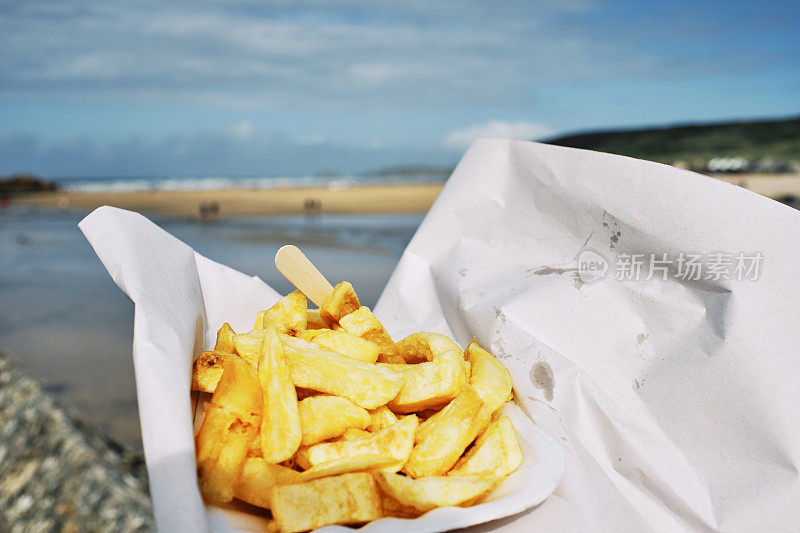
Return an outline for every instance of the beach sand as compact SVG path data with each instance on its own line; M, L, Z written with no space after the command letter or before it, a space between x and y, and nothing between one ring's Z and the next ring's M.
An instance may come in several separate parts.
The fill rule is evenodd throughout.
M203 205L208 210L214 203L218 207L215 216L318 214L353 214L357 213L396 214L426 213L442 188L442 184L403 184L399 185L371 185L338 187L203 190L164 190L125 192L63 192L33 195L16 199L13 204L89 211L104 204L134 211L184 217L199 217Z

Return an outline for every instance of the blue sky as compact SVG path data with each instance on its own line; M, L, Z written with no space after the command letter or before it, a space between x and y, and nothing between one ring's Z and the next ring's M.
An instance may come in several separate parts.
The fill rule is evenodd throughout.
M728 1L614 2L600 0L492 1L317 1L277 2L174 0L57 2L33 0L0 0L0 174L25 170L49 176L228 175L295 175L331 169L352 173L394 164L454 164L472 139L484 136L535 138L588 129L800 114L800 2L732 2Z

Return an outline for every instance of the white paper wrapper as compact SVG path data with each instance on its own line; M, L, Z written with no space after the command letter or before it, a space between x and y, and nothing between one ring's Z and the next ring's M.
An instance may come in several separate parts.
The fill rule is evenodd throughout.
M719 181L666 166L609 155L522 142L489 140L476 142L465 155L402 258L375 310L395 339L420 329L449 333L463 346L473 335L508 365L522 412L555 441L564 453L564 475L553 495L536 508L477 528L518 530L787 530L800 519L800 320L798 274L800 215L790 208ZM195 484L189 395L190 365L193 355L213 341L214 330L226 320L238 331L250 329L253 313L278 298L264 283L204 259L136 214L103 207L85 219L80 226L116 282L136 302L134 356L144 446L157 522L161 531L226 529L230 514L206 513ZM679 255L717 253L762 255L758 279L680 279L674 263L660 276L623 281L612 278L627 254ZM599 256L608 264L606 279L585 283L576 267L579 258ZM710 256L703 255L704 275L713 268ZM458 527L446 519L436 524Z

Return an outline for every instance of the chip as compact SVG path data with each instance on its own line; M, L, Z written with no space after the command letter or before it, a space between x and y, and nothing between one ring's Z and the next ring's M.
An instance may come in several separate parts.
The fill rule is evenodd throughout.
M371 419L370 425L367 429L372 433L390 426L397 422L398 418L387 406L382 406L369 411Z
M264 411L261 424L261 449L263 457L268 462L277 463L291 458L297 450L301 442L302 435L296 393L289 369L285 362L282 343L274 326L268 325L262 347L261 356L258 368L258 375L263 394Z
M434 415L438 418L422 437L418 437L415 445L403 469L408 475L415 478L442 475L453 467L467 447L487 426L491 417L491 412L487 410L472 386L466 385L461 391L439 415ZM430 424L430 418L425 424Z
M384 472L378 472L374 474L383 492L398 501L402 505L412 507L421 512L426 512L437 507L448 506L466 506L473 503L493 489L502 481L503 477L487 475L479 476L435 476L416 479L394 473Z
M357 525L381 518L381 494L371 473L360 472L322 478L302 483L272 487L270 497L272 514L282 532L291 533L312 530L326 525L337 524Z
M356 310L342 317L339 322L343 329L349 333L378 345L380 352L378 360L380 362L398 364L406 362L398 353L397 347L378 319L374 315L369 308L362 306Z
M346 315L358 310L361 306L359 300L353 287L349 282L344 281L339 283L333 288L333 292L326 298L320 310L320 315L322 320L327 323L337 322Z
M328 324L322 319L319 309L308 309L306 313L306 331L312 331L318 329L324 329L328 328Z
M372 418L367 410L342 397L323 395L307 397L298 404L302 437L301 445L307 446L342 435L347 428L366 428L371 424Z
M407 460L414 444L414 434L418 424L418 419L412 414L401 419L391 426L364 437L351 440L341 440L333 442L323 442L310 447L305 450L308 462L312 466L317 466L337 459L368 455L387 455L397 463L395 470L399 469Z
M329 348L349 357L371 363L377 362L380 352L379 345L341 330L320 329L315 331L309 338L304 335L303 338L324 347Z
M372 433L371 432L363 429L355 428L347 428L342 434L341 436L331 440L333 441L340 440L351 440L368 436Z
M242 469L239 480L235 487L234 493L236 498L252 505L264 508L270 508L270 495L272 486L301 482L301 473L285 466L270 463L259 457L251 457L246 460Z
M522 462L522 452L512 422L508 416L502 415L496 420L491 422L487 428L447 475L471 475L488 474L506 476L516 470Z
M285 357L295 385L346 398L358 405L367 409L373 409L387 403L396 396L403 384L403 377L400 373L368 363L356 360L329 349L294 337L282 336Z
M283 298L264 313L263 320L263 327L265 328L270 325L274 326L279 333L291 335L297 335L306 329L307 321L307 300L304 294L300 291L296 290Z
M454 398L467 382L468 377L466 373L462 355L454 350L450 350L433 357L433 361L421 363L397 365L396 370L402 370L404 374L404 383L398 394L387 406L393 411L400 413L409 413L444 405Z
M382 491L381 497L382 511L384 517L407 518L405 519L416 518L424 513L413 507L402 504L399 501Z
M400 356L408 363L418 363L426 361L432 361L436 356L452 350L456 351L463 359L463 352L457 344L444 335L427 332L418 332L410 335L397 343L397 349Z
M251 365L253 369L257 369L260 358L262 345L266 332L262 329L256 329L246 333L234 335L233 342L237 353L247 362Z
M397 460L391 456L386 454L365 454L349 457L342 457L323 463L313 466L300 473L300 481L308 481L319 478L351 472L382 470L392 468L397 464Z
M224 371L208 405L203 422L196 438L196 453L200 490L208 501L224 503L233 500L234 490L244 463L248 449L257 438L262 411L262 395L257 376L254 370L239 357L227 357L224 362Z
M499 361L488 352L479 346L474 338L468 346L465 356L471 365L471 375L469 381L489 410L494 412L512 398L512 384L509 372Z
M222 375L225 357L239 357L229 353L213 351L207 351L202 353L193 361L191 390L195 390L212 393L215 391L217 384Z
M253 329L256 330L261 330L265 329L264 326L264 317L266 313L266 311L259 311L257 314L254 325Z
M224 353L236 353L234 341L235 332L227 322L218 330L214 351Z

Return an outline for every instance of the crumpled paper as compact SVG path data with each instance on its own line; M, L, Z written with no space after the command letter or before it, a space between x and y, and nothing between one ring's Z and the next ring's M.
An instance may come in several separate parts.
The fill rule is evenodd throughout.
M473 529L526 531L715 530L787 529L800 519L800 357L799 260L800 214L792 209L718 180L662 165L617 156L516 141L484 140L471 145L402 257L375 310L395 339L420 329L449 333L462 345L474 337L498 356L511 372L519 408L561 447L565 471L554 494L538 507ZM115 281L135 301L134 358L144 446L157 522L163 531L218 529L225 520L221 513L206 516L197 490L175 491L176 480L194 470L192 451L184 441L163 435L192 435L188 390L192 355L213 342L213 326L228 320L237 331L250 329L251 311L278 297L260 281L207 260L165 233L142 235L140 215L101 207L80 225ZM739 258L758 258L756 273L735 271ZM686 257L698 257L702 277L687 276ZM161 307L144 309L145 292L160 294ZM231 306L224 285L237 286L237 306ZM638 273L632 267L638 258L645 265ZM732 261L722 273L722 256Z

